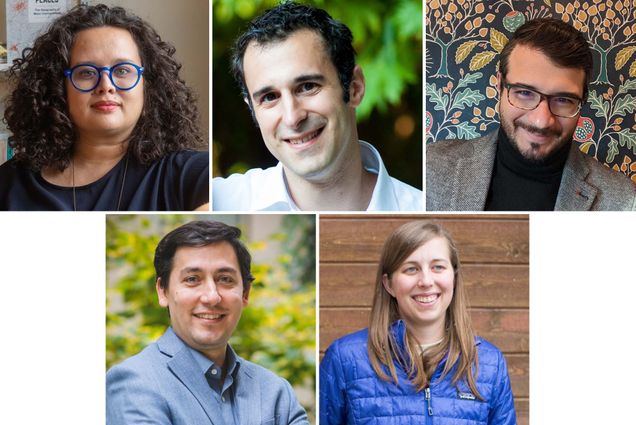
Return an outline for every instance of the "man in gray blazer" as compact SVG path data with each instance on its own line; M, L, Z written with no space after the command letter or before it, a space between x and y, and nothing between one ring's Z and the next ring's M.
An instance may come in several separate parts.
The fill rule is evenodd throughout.
M250 270L251 256L239 239L240 229L219 222L207 221L195 221L184 225L167 234L156 247L154 263L157 277L156 289L161 306L169 309L171 325L161 338L138 354L111 368L106 375L107 405L106 417L108 425L135 425L139 424L168 425L229 425L234 424L249 425L308 424L306 413L300 405L289 383L266 369L239 357L228 343L241 315L242 308L247 305L252 276Z
M517 29L501 53L498 77L500 130L475 140L446 140L427 145L426 186L426 209L454 211L465 210L502 210L521 211L544 210L636 210L636 185L625 176L609 169L581 152L572 141L580 113L582 103L586 98L593 65L591 50L583 35L571 26L557 19L542 18L529 21Z

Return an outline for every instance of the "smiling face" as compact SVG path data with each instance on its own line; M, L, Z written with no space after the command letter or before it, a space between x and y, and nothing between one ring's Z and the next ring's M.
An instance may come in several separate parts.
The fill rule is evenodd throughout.
M511 142L524 157L531 160L542 160L572 140L573 135L576 128L579 115L571 118L557 117L551 113L546 99L542 100L540 104L533 110L525 110L517 108L509 103L507 90L501 86L503 76L499 75L500 101L500 119L502 127ZM524 45L518 45L512 51L509 58L508 73L505 78L506 82L510 84L519 84L548 95L559 94L582 98L584 89L585 73L582 69L560 67L555 64L545 55L539 51Z
M83 92L75 89L67 77L66 82L66 91L70 117L78 132L80 141L91 138L111 138L118 143L126 140L130 135L141 115L144 101L144 80L142 76L138 84L133 89L126 91L117 90L110 81L107 72L103 72L98 86L93 91ZM129 31L125 29L105 26L82 30L77 33L71 50L69 68L81 63L93 64L98 67L109 67L122 62L131 62L142 67L138 48Z
M324 181L332 178L347 167L347 161L356 157L355 153L358 148L355 118L355 108L361 102L364 92L364 80L360 68L356 67L351 85L349 102L344 104L342 89L335 67L326 51L321 36L312 30L298 30L284 40L263 45L251 42L246 49L243 60L244 76L254 114L260 128L263 139L270 152L283 164L285 171L311 181Z
M219 364L223 364L227 344L240 318L242 310L248 303L249 290L244 290L238 262L234 249L228 242L219 242L202 247L178 247L175 253L167 290L163 290L158 279L156 287L161 307L169 307L171 322L174 331L185 343Z
M384 287L390 295L396 299L400 316L405 322L407 327L416 338L420 344L435 342L442 338L444 334L446 312L452 300L454 291L454 271L451 261L448 243L444 237L436 237L423 244L408 256L404 262L390 276L384 275L383 280Z

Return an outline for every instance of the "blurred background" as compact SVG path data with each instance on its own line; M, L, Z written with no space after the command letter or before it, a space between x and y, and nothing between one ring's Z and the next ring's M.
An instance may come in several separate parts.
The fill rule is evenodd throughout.
M373 144L379 151L390 175L418 188L422 188L422 30L423 3L419 0L351 0L346 2L333 0L300 1L327 10L330 15L346 24L353 32L357 62L363 69L366 81L365 99L357 110L359 138ZM230 72L229 61L233 42L253 18L280 2L277 0L213 0L213 130L213 176L224 176L256 167L263 168L276 165L276 160L268 151Z
M154 251L160 239L171 230L192 220L215 220L239 227L243 233L242 238L253 257L252 272L255 277L250 293L249 304L242 312L242 316L230 342L237 354L264 367L285 378L292 384L300 402L306 409L312 421L315 416L316 321L315 264L315 215L107 215L106 224L106 369L135 354L159 338L170 324L168 311L159 306L155 288Z

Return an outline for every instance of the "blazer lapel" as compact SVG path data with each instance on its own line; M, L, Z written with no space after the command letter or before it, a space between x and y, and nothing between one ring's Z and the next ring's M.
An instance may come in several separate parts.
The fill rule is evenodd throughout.
M496 131L485 136L468 143L464 144L466 151L460 154L452 176L452 182L453 192L451 203L451 210L474 211L482 211L484 210L493 170L496 151L496 145L498 132Z
M211 424L214 424L213 418L216 414L212 410L213 393L204 376L198 368L197 363L182 341L181 341L170 327L158 342L158 346L161 352L172 357L167 363L168 367L195 397L205 412L209 419Z
M245 360L237 356L237 359L240 363L238 374L237 373L238 380L235 384L237 389L236 396L236 405L239 410L241 424L248 425L257 425L261 423L261 409L260 402L258 406L249 405L255 400L261 400L261 393L259 384L249 372Z
M585 182L590 170L575 143L573 142L564 168L561 182L555 206L555 210L581 211L586 211L591 210L598 191L595 187Z

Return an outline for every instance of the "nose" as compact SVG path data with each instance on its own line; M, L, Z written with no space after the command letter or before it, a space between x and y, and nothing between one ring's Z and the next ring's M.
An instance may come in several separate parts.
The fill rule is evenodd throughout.
M216 283L212 279L204 285L204 291L201 296L201 302L205 304L216 305L221 301L221 297L217 289Z
M101 77L95 89L96 93L100 94L103 93L115 93L116 89L110 79L109 75L109 71L105 70L101 70L100 75Z
M422 270L420 277L418 280L418 286L425 287L429 287L433 285L433 275L431 271L427 270Z
M538 106L533 110L529 111L528 117L532 125L539 128L549 128L555 123L556 117L552 113L549 107L548 99L542 98Z
M291 94L287 94L282 97L283 118L283 122L285 126L291 129L295 129L299 127L303 121L307 118L307 112L304 108L301 101Z

